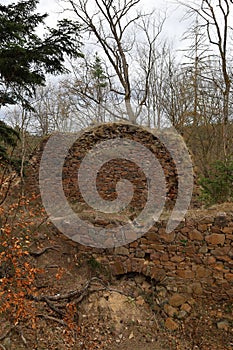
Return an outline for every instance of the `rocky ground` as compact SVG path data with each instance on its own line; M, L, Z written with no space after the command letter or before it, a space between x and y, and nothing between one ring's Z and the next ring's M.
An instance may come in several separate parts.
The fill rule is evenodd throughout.
M157 284L141 274L126 274L119 277L112 277L108 269L102 266L93 258L87 259L79 256L77 244L56 233L51 228L47 227L36 234L30 247L31 262L36 267L42 269L36 280L36 289L33 302L35 307L35 322L32 327L30 318L13 325L6 322L3 315L1 319L0 338L0 348L5 350L22 349L68 349L87 350L96 349L113 350L117 349L128 350L156 350L195 349L228 350L233 349L233 306L230 300L221 300L214 301L207 297L203 297L185 299L174 292L170 298L162 284ZM64 308L70 308L70 314L63 314Z

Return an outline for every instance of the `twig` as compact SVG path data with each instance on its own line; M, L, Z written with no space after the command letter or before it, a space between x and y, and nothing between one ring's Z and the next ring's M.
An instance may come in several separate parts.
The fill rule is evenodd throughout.
M110 292L113 292L128 296L128 294L126 294L122 291L108 287L102 280L96 277L94 277L89 280L88 280L84 286L81 290L73 290L65 294L59 294L50 296L46 295L37 297L29 294L28 298L38 302L43 301L47 303L50 302L64 300L70 300L75 299L76 303L78 303L83 300L84 297L87 293L89 288L93 282L99 282L104 287L88 291L92 293L101 291L106 290Z
M44 266L48 269L51 268L59 268L59 266L57 265L48 265Z
M28 347L27 344L27 342L23 334L21 329L18 327L15 328L15 329L17 333L18 333L22 340L25 346Z
M91 284L94 280L97 280L97 278L93 278L86 282L86 283L82 290L74 290L69 292L65 294L59 294L51 296L47 296L37 297L38 301L46 301L45 298L50 301L53 301L66 300L64 299L69 300L76 298L76 297L79 298L87 291Z
M66 322L62 320L48 315L42 314L38 314L35 316L39 317L43 317L43 318L57 322L64 326L67 326L67 323Z
M46 216L33 230L32 228L31 235L35 233L47 220L48 222L48 218Z
M126 296L130 296L123 292L123 291L111 288L107 285L100 278L94 277L87 281L81 290L72 290L65 294L59 294L50 296L46 295L38 296L30 295L26 296L31 300L38 302L45 302L49 307L52 311L56 312L59 316L64 317L65 315L65 311L61 310L66 308L68 302L72 300L76 305L80 303L88 293L94 293L102 291L106 291L113 292L125 295ZM57 322L63 325L63 326L67 326L67 323L61 319L51 316L44 314L37 314L37 316L43 317L49 320ZM96 288L90 288L93 283L97 283L103 285ZM59 305L53 305L56 301Z
M24 344L27 345L27 342L23 334L21 334L21 338Z
M7 331L5 334L0 337L0 341L4 340L15 327L16 326L11 326Z
M60 310L55 306L54 306L52 302L50 301L45 297L44 300L50 308L61 316L64 316L64 312Z
M32 256L36 257L40 256L46 252L46 251L50 249L54 250L59 251L60 246L50 246L46 247L36 252L29 251L29 254Z

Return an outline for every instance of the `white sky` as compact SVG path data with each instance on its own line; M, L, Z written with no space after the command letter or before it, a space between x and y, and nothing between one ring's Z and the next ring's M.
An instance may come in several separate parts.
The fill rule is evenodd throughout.
M163 30L163 35L172 43L174 48L178 50L183 48L188 44L181 40L182 36L188 26L187 21L181 21L184 14L184 8L176 4L176 0L140 0L138 6L146 12L150 12L154 9L156 10L167 11L167 18ZM55 26L57 19L61 19L63 15L61 14L62 8L60 4L64 1L60 0L40 0L37 8L37 12L42 13L48 13L49 15L46 23L50 26ZM19 0L4 0L0 1L5 5L12 3L17 3Z
M173 44L176 49L180 49L185 45L183 41L181 41L182 35L187 27L187 22L182 20L184 13L184 9L177 5L174 0L141 0L139 4L140 8L141 8L147 12L149 12L154 9L163 11L167 10L167 19L164 26L163 33ZM62 8L59 4L60 0L40 0L38 11L42 13L46 11L49 15L48 21L47 23L52 26L56 24L56 20L62 17L62 14L58 15Z

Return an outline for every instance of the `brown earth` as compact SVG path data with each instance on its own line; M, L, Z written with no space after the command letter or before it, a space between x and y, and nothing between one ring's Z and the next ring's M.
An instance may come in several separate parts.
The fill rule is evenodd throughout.
M10 326L1 319L0 338L0 348L7 350L20 349L65 349L89 350L94 349L114 350L118 349L127 350L176 350L194 349L229 350L233 348L233 307L230 300L222 300L214 301L209 297L189 300L185 305L189 315L183 319L168 318L158 301L158 297L164 287L140 274L127 274L118 278L112 277L110 271L92 258L83 260L79 253L79 246L58 233L50 226L43 224L33 238L33 243L30 248L32 264L44 270L36 278L37 296L58 296L57 302L48 304L44 301L35 300L36 310L36 324L33 330L29 325L29 321L24 321L17 324L10 330ZM66 320L59 313L60 307L63 301L59 297L68 293L71 297L71 292L80 291L76 296L75 309L72 315L72 329L68 330L65 324ZM72 301L72 297L64 299L67 304ZM51 248L42 252L47 247Z

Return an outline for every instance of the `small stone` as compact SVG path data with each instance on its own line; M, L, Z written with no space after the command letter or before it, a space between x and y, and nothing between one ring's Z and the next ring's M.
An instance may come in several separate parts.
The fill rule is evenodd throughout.
M221 262L217 262L214 266L214 267L216 270L221 272L225 270L225 267L223 263ZM226 270L225 272L227 272Z
M137 285L138 284L142 284L144 281L145 277L142 275L136 275L134 279Z
M188 304L192 306L194 306L196 302L195 299L191 298L188 300Z
M145 301L142 296L138 296L136 299L136 304L140 306L142 306L145 302Z
M175 232L168 233L164 230L166 229L160 229L159 232L160 238L164 241L168 243L170 243L174 241L175 237Z
M177 292L178 288L175 286L166 286L166 290L174 292Z
M145 256L145 252L143 251L138 250L137 252L136 250L135 257L140 258L144 258Z
M130 243L130 248L137 248L138 246L138 241L134 241Z
M227 225L227 216L225 212L219 212L216 217L214 221L214 223L216 226L223 227Z
M187 312L183 310L179 311L179 312L177 316L178 319L183 319L187 316Z
M191 306L188 304L186 303L181 306L181 310L186 311L188 314L191 310Z
M229 325L228 321L224 320L226 321L221 321L217 323L217 327L219 330L223 330L227 331L229 329Z
M148 292L151 288L151 284L149 282L145 281L144 280L141 286L143 290Z
M178 310L170 305L169 304L165 304L164 306L164 310L168 316L172 317L176 315L178 315Z
M171 260L172 262L176 262L180 263L180 262L184 261L185 258L181 256L176 255L172 257Z
M207 257L207 262L208 264L212 264L216 263L216 258L212 256L208 256L210 257Z
M168 329L173 331L179 328L179 326L173 319L169 317L169 318L166 319L165 323L165 327Z
M233 282L233 273L226 273L225 275L225 279L230 282Z
M197 295L201 295L203 292L203 290L201 284L198 282L194 283L193 282L192 287L193 293Z
M182 295L177 293L173 295L169 300L169 304L172 306L177 307L185 303L185 297Z
M199 249L199 253L200 253L204 254L208 252L208 247L205 245L203 246Z
M134 337L134 333L132 331L129 336L129 340L133 338Z
M209 227L209 223L208 222L206 223L198 224L198 230L200 230L202 232L206 232L207 231Z
M114 276L115 275L120 275L125 273L125 270L123 264L120 262L115 262L111 264L111 270Z
M211 250L211 253L215 256L219 256L217 257L221 256L228 255L228 254L230 250L230 245L229 247L225 246L227 247L219 247L213 250Z

